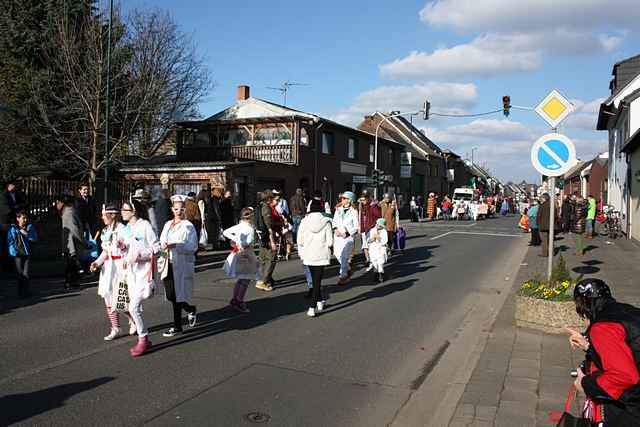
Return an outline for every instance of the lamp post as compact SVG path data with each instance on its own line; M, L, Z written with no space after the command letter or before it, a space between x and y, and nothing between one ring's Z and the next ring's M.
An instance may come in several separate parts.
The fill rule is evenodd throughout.
M408 115L414 115L423 112L423 110L419 110L417 111L409 112L392 114L387 116L383 114L383 119L377 124L375 132L374 155L374 169L377 170L378 168L378 135L381 125L389 119L396 117ZM374 189L374 198L377 199L378 197L378 187L377 182ZM379 114L377 111L374 115Z

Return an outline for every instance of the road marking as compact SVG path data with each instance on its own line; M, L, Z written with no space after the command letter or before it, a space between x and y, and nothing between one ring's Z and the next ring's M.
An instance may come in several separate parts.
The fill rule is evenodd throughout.
M497 233L479 232L457 231L450 231L433 237L432 236L431 240L436 240L451 234L474 235L479 235L499 237L523 237L525 233L521 234L517 234Z

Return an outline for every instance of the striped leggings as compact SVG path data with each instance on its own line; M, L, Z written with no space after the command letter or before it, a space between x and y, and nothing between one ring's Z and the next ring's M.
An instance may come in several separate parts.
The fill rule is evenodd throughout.
M120 329L120 324L119 313L116 311L112 311L111 298L105 298L104 300L106 308L107 314L108 319L110 323L112 329ZM126 315L128 318L130 323L134 322L133 321L130 314L127 311Z

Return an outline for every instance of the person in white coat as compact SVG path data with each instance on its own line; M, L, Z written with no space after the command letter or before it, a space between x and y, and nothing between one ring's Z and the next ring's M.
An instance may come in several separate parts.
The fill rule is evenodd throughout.
M193 286L195 270L195 252L198 248L198 238L196 230L193 224L185 219L185 197L179 195L171 197L174 219L165 224L160 237L160 246L162 250L160 266L160 277L165 288L165 298L173 304L173 326L162 335L166 337L172 337L182 332L182 310L187 313L189 327L194 327L197 321L196 312L196 307L187 303L193 297Z
M388 234L386 227L386 220L383 218L379 218L376 222L376 226L370 234L369 241L369 250L370 260L377 275L378 282L384 282L384 265L387 261L388 253L387 255Z
M253 245L254 245L256 232L252 223L254 216L254 211L250 208L243 208L240 213L240 223L223 231L223 235L231 242L232 248L232 252L228 257L223 267L225 272L229 277L237 279L234 289L233 296L230 302L230 306L234 309L242 313L249 313L249 309L244 301L248 286L252 280L260 280L261 276L258 259L255 255Z
M324 207L321 201L313 200L310 207L310 213L302 219L298 232L297 241L299 249L299 254L304 264L309 270L311 274L313 287L313 295L307 313L308 316L313 317L324 309L324 300L322 296L321 284L325 267L330 264L331 256L331 247L333 244L333 229L331 219L323 215Z
M334 253L340 264L340 275L338 284L344 284L348 283L350 274L349 265L349 259L351 256L354 243L354 236L358 231L358 212L352 205L355 199L355 194L349 191L342 193L340 202L337 206L334 216L332 226L335 232L334 243Z
M121 210L122 219L127 222L124 239L120 246L123 250L125 262L124 266L130 301L129 306L129 311L136 325L138 340L137 345L130 349L130 354L134 357L142 356L151 346L151 342L148 338L148 332L142 316L142 305L143 301L153 296L156 286L156 257L159 250L159 245L157 237L147 217L149 211L140 201L132 200L123 204Z
M98 291L98 295L103 298L106 307L107 315L111 327L110 332L103 340L110 341L118 337L121 331L119 315L114 306L114 298L117 298L118 283L124 280L123 253L120 246L124 240L125 235L124 233L125 227L120 221L120 212L115 206L111 205L103 205L102 212L102 219L105 226L101 232L101 245L102 251L100 255L90 266L91 273L100 269ZM136 325L127 311L129 319L129 334L132 335L136 333Z

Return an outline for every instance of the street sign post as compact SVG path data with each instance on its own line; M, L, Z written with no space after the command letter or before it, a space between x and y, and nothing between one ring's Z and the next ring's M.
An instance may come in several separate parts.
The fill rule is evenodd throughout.
M352 181L355 184L373 184L373 180L371 177L364 175L354 175Z
M548 264L548 279L550 279L553 266L554 244L555 208L555 177L563 175L576 164L576 156L575 147L571 140L565 136L557 133L550 133L539 138L534 144L531 151L531 160L534 167L540 173L549 177L550 199L549 245Z

